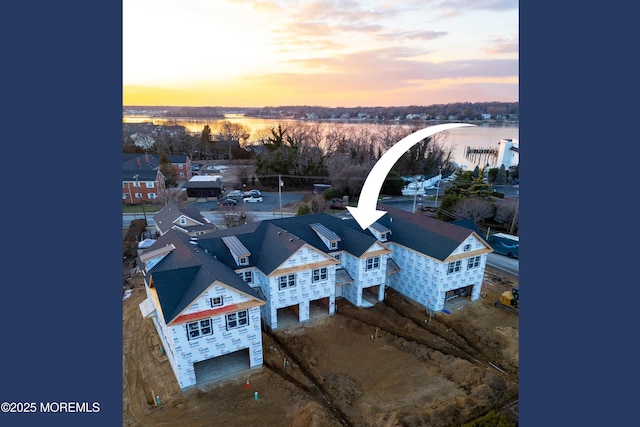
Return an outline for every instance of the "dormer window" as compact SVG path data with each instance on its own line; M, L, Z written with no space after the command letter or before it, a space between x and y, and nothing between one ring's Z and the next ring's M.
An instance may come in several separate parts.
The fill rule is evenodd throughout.
M322 224L318 223L314 223L309 225L327 247L329 249L334 250L338 248L338 243L341 239L336 233L332 231Z
M238 266L245 266L249 265L250 252L242 243L237 236L225 236L221 239L230 251L235 261Z
M187 218L181 217L179 222L181 226L182 225L186 225L187 222L186 219Z
M391 230L385 226L377 222L375 222L368 228L371 232L378 240L383 242L388 240L388 238L391 232Z

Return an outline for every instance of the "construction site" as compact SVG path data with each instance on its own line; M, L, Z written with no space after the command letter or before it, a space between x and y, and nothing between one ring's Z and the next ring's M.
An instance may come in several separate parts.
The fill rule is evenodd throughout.
M370 307L355 307L344 299L338 299L336 313L332 315L315 316L305 323L292 322L273 331L262 329L264 361L260 368L235 369L233 363L190 390L180 389L151 321L143 318L139 305L145 298L144 283L140 276L133 275L123 298L123 426L184 426L189 427L219 425L232 426L461 426L492 412L505 417L514 425L518 425L519 372L518 311L498 306L499 301L514 305L513 288L519 289L518 277L487 266L480 299L473 302L461 295L450 298L442 312L428 314L416 304L390 289L384 300Z

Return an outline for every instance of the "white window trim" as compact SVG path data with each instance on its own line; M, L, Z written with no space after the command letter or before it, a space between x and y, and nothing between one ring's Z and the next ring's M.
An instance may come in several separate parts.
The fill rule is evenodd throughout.
M194 322L190 322L186 324L187 339L190 340L197 339L203 336L210 335L213 333L212 324L211 319L203 319Z
M287 275L279 276L278 281L279 290L282 290L292 288L296 286L296 278L295 274L291 274Z
M240 328L249 325L249 319L247 310L242 310L242 311L226 314L225 319L226 329L228 330Z
M365 268L367 271L377 269L381 268L380 267L380 257L378 256L373 256L375 257L370 257L365 260Z
M328 271L326 267L322 267L322 268L312 270L312 282L315 282L327 280L328 276Z

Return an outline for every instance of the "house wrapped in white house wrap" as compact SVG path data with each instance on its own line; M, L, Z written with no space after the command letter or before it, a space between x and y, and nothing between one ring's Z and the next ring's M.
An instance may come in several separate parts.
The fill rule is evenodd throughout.
M182 389L197 384L197 364L234 352L246 352L246 368L257 367L262 364L261 326L276 330L284 318L294 316L298 323L308 321L312 311L334 315L336 298L344 298L357 307L367 307L384 300L386 287L389 286L430 311L441 311L447 299L460 294L476 301L480 295L487 255L493 250L474 230L382 205L387 213L364 231L353 218L317 214L261 221L193 237L171 229L139 258L145 267L145 280L148 298L141 305L142 314L153 319L177 378Z

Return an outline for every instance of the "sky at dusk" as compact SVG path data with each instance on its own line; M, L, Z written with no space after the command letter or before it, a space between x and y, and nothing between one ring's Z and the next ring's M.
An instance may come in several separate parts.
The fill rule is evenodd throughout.
M518 64L519 12L517 0L413 0L395 1L259 0L253 1L218 0L123 0L123 105L262 107L266 106L307 105L334 107L429 105L462 102L518 101Z

